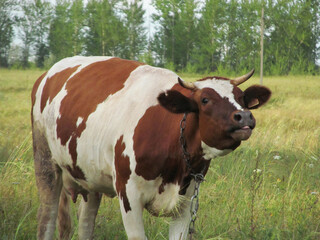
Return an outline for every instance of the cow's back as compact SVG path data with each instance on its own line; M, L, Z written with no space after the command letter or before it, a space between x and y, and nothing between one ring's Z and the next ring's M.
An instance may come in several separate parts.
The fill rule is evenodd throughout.
M161 91L172 88L177 80L177 75L170 71L145 65L138 62L108 57L71 57L63 60L54 65L48 72L40 77L34 86L32 99L33 105L33 126L46 136L54 161L65 171L79 181L85 180L86 188L97 191L108 192L103 183L111 183L115 172L114 160L117 149L122 149L120 155L124 155L131 159L130 168L134 169L135 161L131 161L136 157L133 150L133 141L134 129L148 108L158 104L157 97Z

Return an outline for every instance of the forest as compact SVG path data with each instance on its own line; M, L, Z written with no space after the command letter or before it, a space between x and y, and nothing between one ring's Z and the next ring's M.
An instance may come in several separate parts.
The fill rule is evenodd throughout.
M0 68L48 68L57 61L65 57L76 55L108 55L145 62L152 65L168 68L172 70L193 73L209 73L213 72L233 74L245 72L253 68L260 70L261 26L263 23L264 61L264 74L269 75L305 74L319 75L320 71L320 2L316 0L160 0L152 0L151 4L155 10L151 15L146 15L146 7L141 0L59 0L55 2L43 0L0 0Z

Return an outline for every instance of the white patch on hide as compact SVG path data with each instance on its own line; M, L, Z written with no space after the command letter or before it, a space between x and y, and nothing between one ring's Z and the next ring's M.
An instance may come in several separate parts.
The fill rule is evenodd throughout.
M155 213L157 214L162 213L167 214L165 213L170 213L177 205L179 201L179 194L180 186L177 184L173 184L172 183L164 185L164 190L161 194L157 193L152 203L151 209L150 210Z
M82 69L87 66L93 63L101 61L105 61L110 59L113 57L99 56L90 57L78 56L75 56L71 57L65 58L53 65L50 69L45 77L45 78L49 78L56 74L57 73L62 71L68 68L72 68L76 66L80 65L80 69L79 67L76 72L70 76L70 78Z
M213 159L214 158L219 156L223 156L233 151L232 149L228 149L220 150L213 147L211 147L206 144L202 141L201 144L201 146L203 150L204 155L204 159L209 160Z
M231 84L230 81L226 80L221 80L213 78L212 79L204 80L205 81L194 82L194 84L198 89L209 88L213 89L214 90L223 98L227 98L231 104L232 104L239 110L243 110L243 108L235 101L233 91L234 85Z
M82 117L78 117L77 124L76 122L77 129L81 123L82 123L84 119Z

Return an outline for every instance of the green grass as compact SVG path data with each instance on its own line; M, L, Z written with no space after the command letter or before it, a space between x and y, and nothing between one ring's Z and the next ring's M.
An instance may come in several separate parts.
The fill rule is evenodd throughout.
M268 105L252 112L258 121L252 137L231 154L213 160L205 181L201 186L200 195L200 208L198 214L195 239L320 239L320 233L320 96L320 78L311 76L290 76L286 77L267 77L264 82L274 93ZM32 154L30 118L30 94L33 84L42 71L38 70L17 71L0 69L0 239L36 239L36 216L39 203L35 184ZM126 239L119 208L118 200L104 197L96 220L95 239ZM155 218L145 212L144 217L147 235L151 239L168 239L168 218ZM258 78L253 78L241 88L245 89L249 85L259 83ZM75 230L77 227L76 214L76 205L73 209ZM182 76L187 80L197 80L197 76ZM76 230L72 239L77 239Z

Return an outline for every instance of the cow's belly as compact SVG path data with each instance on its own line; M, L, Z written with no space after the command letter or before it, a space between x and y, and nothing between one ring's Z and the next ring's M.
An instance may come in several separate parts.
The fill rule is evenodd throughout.
M68 150L61 146L60 148L59 155L55 154L54 153L53 160L62 170L63 174L63 183L65 188L72 191L76 192L80 192L84 190L88 192L96 192L103 193L110 197L114 197L116 194L114 186L114 179L112 166L112 162L105 159L88 158L85 155L86 161L79 157L78 161L76 166L83 172L84 178L78 178L71 175L70 171L70 167L73 168L72 161L68 154ZM88 155L93 156L96 154L88 153Z
M95 192L102 193L108 196L109 197L114 197L116 196L116 192L113 185L113 179L111 175L109 175L101 174L99 177L99 181L89 181L81 179L76 179L72 177L68 170L64 168L63 171L63 184L67 191L72 194L73 193L79 194L80 193Z
M91 192L96 192L103 193L108 196L112 197L116 196L116 192L114 186L114 178L111 172L108 172L104 170L100 170L100 172L97 168L95 171L91 171L95 173L95 176L89 176L88 171L87 169L85 172L86 176L87 176L85 180L77 180L80 184ZM93 173L90 174L93 175Z
M76 177L71 174L70 169L74 170L74 164L69 151L68 142L66 145L62 145L60 141L56 136L56 125L51 125L46 122L43 126L47 126L44 129L52 156L52 161L62 169L64 186L69 192L81 192L84 190L88 192L98 192L103 193L111 197L115 196L113 168L113 161L112 150L110 154L105 148L101 149L100 145L92 139L88 140L79 138L78 143L76 167L83 173L83 177ZM33 124L38 126L38 121Z
M171 216L177 211L178 211L181 204L186 197L179 195L180 186L178 184L170 183L166 184L162 186L163 179L160 177L158 177L154 180L146 180L142 177L135 174L132 174L126 186L127 192L128 197L137 197L141 199L145 209L146 209L152 214L158 216Z
M150 202L145 205L145 208L152 214L157 216L161 215L166 216L171 216L175 214L178 210L184 197L180 195L179 194L180 187L176 184L167 184L164 188L166 189L161 193L157 192L154 197Z

